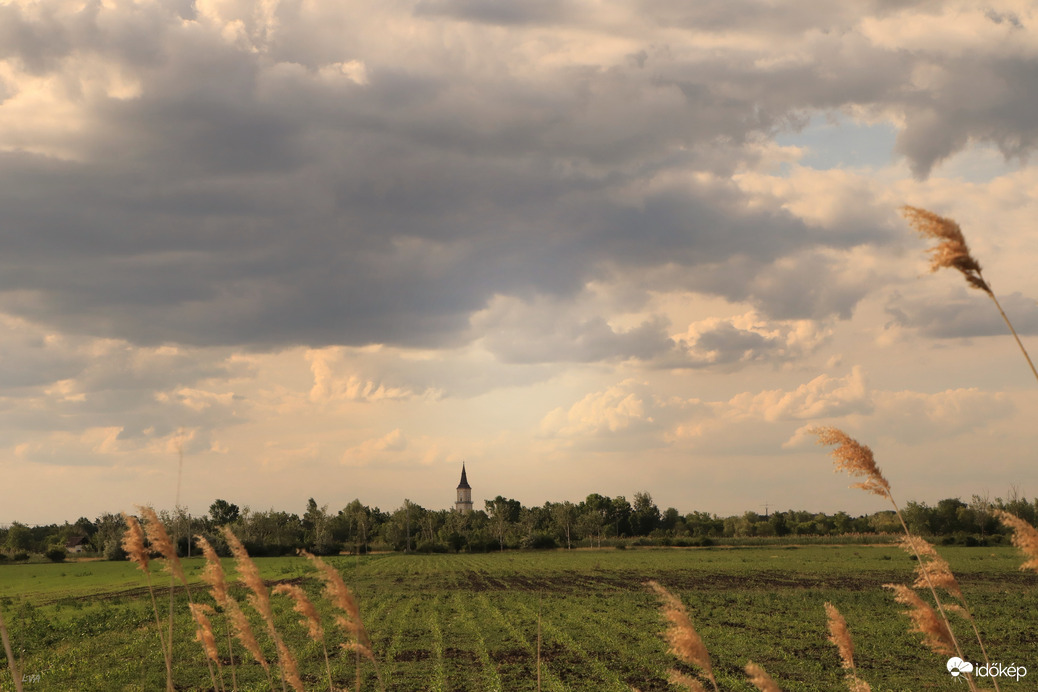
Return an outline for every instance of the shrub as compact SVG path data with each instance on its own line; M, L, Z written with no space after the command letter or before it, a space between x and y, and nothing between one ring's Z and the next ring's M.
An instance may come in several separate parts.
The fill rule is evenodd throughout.
M126 560L127 556L118 539L113 538L106 541L104 545L103 554L105 560L114 561L121 561Z
M27 552L18 552L12 555L12 560L17 561L27 561L30 557Z
M47 550L44 554L46 558L52 562L62 562L67 558L67 553L65 549L61 547L55 547Z
M444 553L448 552L448 546L444 543L433 541L424 541L416 545L415 552L422 553Z
M554 549L558 547L557 543L554 537L548 534L540 532L534 532L522 540L521 548L526 549L533 549L537 550L550 549Z

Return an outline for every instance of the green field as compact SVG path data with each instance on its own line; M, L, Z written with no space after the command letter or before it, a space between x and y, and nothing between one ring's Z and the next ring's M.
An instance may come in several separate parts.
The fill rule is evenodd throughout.
M897 548L880 546L820 547L796 547L563 551L419 556L402 554L329 558L357 594L387 690L536 690L539 613L542 690L667 690L666 669L676 666L663 641L659 600L642 585L653 578L683 598L709 650L722 690L752 690L741 670L748 659L764 666L786 691L845 689L836 650L829 644L823 602L830 601L844 613L855 641L859 674L877 690L962 690L944 669L944 660L924 648L882 583L911 583L913 562ZM144 576L129 563L82 562L0 566L0 602L26 676L25 690L164 690L165 671ZM1021 681L999 680L1002 690L1034 690L1038 681L1038 576L1018 571L1020 556L1008 548L942 548L973 608L992 661L1027 666L1030 675ZM185 594L176 592L175 681L178 690L213 689L187 610ZM307 689L327 689L321 648L307 637L287 601L275 598L280 630L298 655ZM321 590L308 563L300 558L257 559L265 580L296 580L317 600ZM328 640L335 650L332 667L336 685L353 684L354 657L338 649L342 633L330 632ZM236 670L239 690L269 689L260 667L246 655ZM970 660L981 658L963 626L959 628ZM372 666L363 665L364 689L377 689ZM0 676L0 690L14 689L6 666ZM168 591L159 591L159 609L164 616L169 606ZM196 558L185 562L189 574L197 574L203 563ZM201 588L193 589L196 601L213 602ZM168 575L159 572L155 582L168 588ZM332 613L321 603L329 630ZM271 659L274 645L261 639ZM223 620L215 618L222 638Z

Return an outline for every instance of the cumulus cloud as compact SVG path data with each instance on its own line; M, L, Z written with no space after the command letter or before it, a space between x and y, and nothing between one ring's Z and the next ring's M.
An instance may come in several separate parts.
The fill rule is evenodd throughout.
M806 420L846 416L853 413L866 414L873 410L873 402L863 370L856 366L847 377L819 376L791 391L773 390L756 393L742 393L729 400L726 415L736 418L752 417L770 422L796 420Z
M580 439L595 438L606 438L613 444L623 438L646 436L656 437L669 426L676 412L698 403L676 400L666 401L654 394L646 382L629 379L598 392L590 393L569 407L559 407L548 413L541 422L540 429L542 434L551 437Z
M831 336L831 330L811 320L771 321L752 311L732 318L710 318L690 324L686 333L672 336L680 357L671 365L692 367L735 366L753 362L779 363L799 360L813 352Z
M314 384L309 393L309 400L316 403L345 400L371 402L384 400L405 399L412 397L414 393L405 387L395 386L365 378L353 373L337 374L334 370L339 370L344 356L343 348L331 347L323 349L306 351L305 358L310 364Z

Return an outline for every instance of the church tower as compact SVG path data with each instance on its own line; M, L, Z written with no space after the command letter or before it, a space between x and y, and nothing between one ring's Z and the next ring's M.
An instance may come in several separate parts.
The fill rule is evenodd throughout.
M467 480L465 467L463 461L463 467L460 482L457 488L457 497L455 509L459 512L464 513L468 513L472 511L473 504L471 498L471 488Z

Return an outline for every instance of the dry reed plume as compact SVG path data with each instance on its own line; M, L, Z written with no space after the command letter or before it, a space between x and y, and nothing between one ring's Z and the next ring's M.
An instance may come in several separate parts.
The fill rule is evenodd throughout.
M849 671L846 678L850 692L871 692L871 687L857 676L854 660L854 645L845 619L836 607L827 601L824 605L827 616L828 626L830 633L829 641L837 647L841 660L842 666Z
M330 692L334 692L331 675L329 658L324 636L324 630L317 609L300 587L290 584L278 584L272 591L276 594L280 593L288 595L293 601L293 610L304 617L299 623L307 628L309 636L312 640L321 644L325 660Z
M761 666L749 661L745 667L745 671L751 682L760 692L782 692L777 684L766 672Z
M212 662L216 662L217 669L220 673L220 680L219 689L224 689L222 671L219 654L211 624L207 616L207 612L213 612L210 607L202 604L190 603L189 608L197 626L195 640L200 642L206 655L209 671L214 688L217 689L217 680L213 670Z
M138 568L145 574L157 627L158 634L167 672L166 688L169 692L173 690L172 674L172 662L171 651L163 635L161 619L158 614L157 603L150 577L148 550L145 546L145 532L136 518L123 513L123 517L127 526L121 545L131 561L137 564Z
M153 548L159 551L166 560L165 567L174 576L186 587L187 580L175 548L163 524L153 509L146 506L137 506L145 521L144 526L148 540Z
M931 272L946 268L954 269L963 274L969 286L982 291L991 298L1025 358L1034 376L1038 381L1038 372L1012 324L987 281L983 278L979 262L971 254L960 227L955 221L920 208L909 206L903 206L900 211L912 227L924 236L939 242L928 250L931 256Z
M302 687L298 680L297 666L292 653L288 650L276 628L268 589L259 574L258 569L241 542L227 526L222 526L222 531L234 556L239 578L251 592L249 601L255 610L259 612L267 627L269 635L275 644L282 681L283 690L287 692L286 682L293 685L294 689L301 691Z
M817 437L818 444L829 446L838 445L831 453L835 463L835 471L845 471L853 477L865 477L864 481L851 486L892 500L889 483L882 474L869 447L859 443L841 430L834 427L823 427L812 430Z
M691 692L706 692L706 688L703 687L702 683L688 675L675 669L668 670L668 680L672 685L682 687Z
M686 609L679 598L655 581L645 582L663 601L662 611L670 624L664 636L670 645L670 652L687 664L695 665L702 670L702 675L708 679L716 692L718 688L713 672L708 652L705 645L693 626ZM682 675L676 671L671 671L672 678L676 672L679 680ZM695 686L688 689L695 691Z
M1026 521L1004 511L998 509L995 514L1003 525L1007 526L1013 530L1012 541L1013 545L1023 552L1029 559L1021 565L1020 570L1030 570L1038 572L1038 531Z
M231 600L227 587L225 574L218 555L207 539L201 536L196 536L197 544L202 548L206 561L206 565L201 574L201 578L209 587L210 593L217 605L224 610L225 615L232 627L227 629L228 649L231 669L232 689L237 689L236 672L234 660L233 642L231 636L231 629L233 628L240 639L244 636L235 622L230 612L232 607ZM257 659L269 674L269 666L261 657ZM253 638L250 627L248 635ZM237 603L233 602L233 607L237 608ZM249 626L246 619L245 625ZM257 643L256 650L259 648Z
M945 656L950 656L956 654L956 648L951 631L945 621L938 617L933 608L926 603L910 588L901 584L887 584L883 586L892 590L898 603L909 606L910 610L905 611L914 624L913 630L924 635L924 644L936 653Z
M931 585L944 590L965 605L965 598L946 560L939 555L933 545L924 539L911 535L902 539L900 546L907 554L917 556L917 565L915 571L917 578L913 584L913 588L925 588Z

